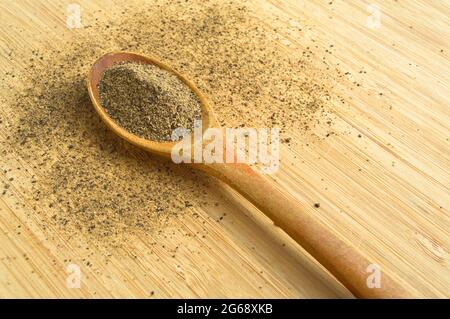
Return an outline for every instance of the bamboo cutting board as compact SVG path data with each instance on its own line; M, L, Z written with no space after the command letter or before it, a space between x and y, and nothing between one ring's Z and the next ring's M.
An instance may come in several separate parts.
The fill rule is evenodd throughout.
M272 177L304 206L307 214L313 214L343 239L356 246L385 272L395 277L416 296L448 298L450 294L449 246L450 160L450 79L449 44L450 6L444 1L380 1L377 7L366 1L272 1L248 2L254 13L278 32L280 43L289 55L313 43L313 49L324 54L333 51L328 58L347 78L335 83L335 92L347 105L332 104L333 132L330 137L329 126L318 125L306 136L300 132L288 132L297 143L281 145L281 170ZM348 291L260 213L236 194L218 182L210 181L208 198L221 203L220 207L192 207L196 215L182 215L156 234L130 239L105 262L105 252L97 247L85 247L64 237L58 230L43 229L24 194L29 178L13 167L27 167L31 175L34 169L13 152L7 152L3 141L0 145L0 185L10 184L7 192L0 196L0 297L267 297L318 298L351 297ZM0 5L0 71L4 73L25 67L23 61L10 56L8 52L29 52L35 48L61 46L78 32L66 28L66 7L72 1L17 1L1 0ZM105 19L124 4L120 1L79 1L84 20ZM68 287L67 280L73 274L72 263L80 267L81 283L79 288ZM2 119L14 116L12 105L1 106ZM208 236L194 236L202 227L207 230ZM0 135L6 135L6 129L0 122ZM15 79L14 86L21 87L20 79Z

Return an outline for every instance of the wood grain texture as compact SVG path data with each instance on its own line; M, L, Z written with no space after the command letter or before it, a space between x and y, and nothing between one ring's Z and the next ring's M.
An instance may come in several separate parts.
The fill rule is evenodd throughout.
M293 140L302 142L281 150L281 170L272 178L291 194L312 214L344 240L354 244L385 272L402 282L411 293L419 297L450 297L449 244L450 118L449 5L444 1L380 1L381 29L371 29L366 26L368 1L350 1L333 3L318 1L251 1L254 12L278 30L280 43L289 55L301 51L312 38L318 50L333 47L329 60L349 75L348 80L335 82L336 91L347 103L343 107L337 99L333 105L335 134L325 139L329 127L317 126L308 136L290 131ZM256 209L221 183L213 181L209 188L217 190L207 196L221 203L220 211L214 207L194 208L199 217L182 216L163 233L130 240L106 264L98 247L91 247L89 253L76 242L67 241L54 229L41 229L24 194L30 179L22 170L4 174L5 169L20 166L34 170L15 153L2 154L0 178L2 182L14 178L7 196L0 196L0 297L301 297L351 297L347 290ZM24 62L7 55L11 50L29 52L35 48L57 46L77 36L77 30L66 30L65 9L69 1L0 1L0 70L4 72L24 66ZM83 9L83 19L94 19L100 8L120 8L122 1L78 1ZM80 289L67 289L66 282L68 261L81 264L82 284ZM201 228L200 223L209 231L205 238L189 237ZM5 117L15 113L10 105L1 105L1 112ZM308 26L307 32L296 32L295 27ZM175 259L170 250L178 246L179 250ZM216 222L224 212L228 215L222 222ZM360 83L361 89L354 89L353 82ZM85 266L86 255L93 266ZM314 207L314 202L320 202L320 209ZM54 235L50 238L46 235L50 230ZM146 254L151 248L155 253Z

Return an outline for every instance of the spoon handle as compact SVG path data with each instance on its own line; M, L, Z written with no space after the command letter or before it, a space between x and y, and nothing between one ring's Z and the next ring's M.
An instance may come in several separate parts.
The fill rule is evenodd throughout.
M412 298L413 296L387 274L382 272L379 288L369 288L367 281L371 274L367 269L369 265L373 263L352 245L339 237L316 218L304 212L304 207L291 196L283 193L268 179L245 164L195 164L200 169L212 175L230 185L270 218L274 224L282 229L318 261L357 297L366 298Z

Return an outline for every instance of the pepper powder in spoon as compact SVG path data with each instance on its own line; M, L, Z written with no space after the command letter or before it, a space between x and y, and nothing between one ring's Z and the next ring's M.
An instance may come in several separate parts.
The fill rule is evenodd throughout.
M104 108L112 119L125 129L140 137L159 142L170 141L172 130L181 127L193 130L194 121L201 118L201 106L197 96L190 88L175 75L155 65L132 62L126 62L113 65L104 71L98 85L101 103Z

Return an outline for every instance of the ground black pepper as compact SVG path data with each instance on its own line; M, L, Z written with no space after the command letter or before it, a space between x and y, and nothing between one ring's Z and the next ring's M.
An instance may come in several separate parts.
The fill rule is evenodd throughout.
M102 105L113 120L127 130L143 138L156 141L170 141L172 131L177 128L193 129L194 121L200 119L201 113L200 101L194 92L174 74L151 64L143 64L128 62L113 65L104 72L99 83L100 100Z

